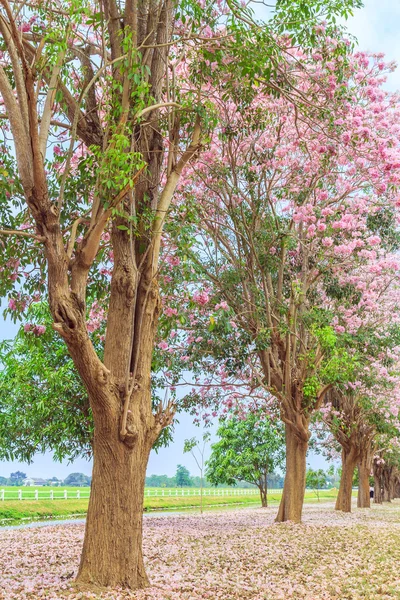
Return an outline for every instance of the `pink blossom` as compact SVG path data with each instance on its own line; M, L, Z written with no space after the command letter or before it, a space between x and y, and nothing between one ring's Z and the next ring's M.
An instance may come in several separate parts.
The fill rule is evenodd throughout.
M14 298L10 298L8 304L8 308L11 310L15 311L17 308L17 304L15 299Z
M209 301L209 297L207 293L204 291L198 292L200 291L196 291L193 296L193 301L202 306L206 305Z

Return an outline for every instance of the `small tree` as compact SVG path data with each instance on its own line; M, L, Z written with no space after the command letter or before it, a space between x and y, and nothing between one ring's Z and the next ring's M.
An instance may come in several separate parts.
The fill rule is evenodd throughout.
M177 464L177 469L175 477L176 481L176 485L179 487L187 487L191 485L191 481L190 474L189 470L185 467L179 464L178 466Z
M212 454L207 463L206 477L212 484L219 484L236 485L237 480L244 481L255 485L259 488L262 506L267 507L267 493L268 475L277 467L282 465L284 458L284 438L282 426L277 422L271 420L261 413L250 413L244 420L232 415L222 421L217 433L220 438L218 442L212 445Z
M312 489L315 493L319 503L320 499L319 493L327 484L327 476L323 469L314 470L312 469L308 469L306 475L306 487Z
M185 439L184 450L185 453L190 452L194 458L198 467L200 471L200 509L201 515L203 512L203 490L204 484L203 480L204 462L204 457L206 445L209 441L211 436L208 432L202 435L202 442L193 437L193 438L186 440Z

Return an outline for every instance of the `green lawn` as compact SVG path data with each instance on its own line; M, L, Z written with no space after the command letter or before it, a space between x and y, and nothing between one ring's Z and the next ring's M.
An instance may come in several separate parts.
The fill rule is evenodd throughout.
M63 518L73 515L86 515L89 499L61 499L17 500L13 499L0 502L0 523L6 524L9 519L18 520L30 518L34 519L41 518ZM173 510L199 508L201 499L197 496L144 496L144 511L159 510ZM202 501L205 507L244 505L255 506L259 505L260 501L258 495L237 495L229 496L205 496ZM336 497L337 489L320 491L320 501L331 500ZM271 505L278 504L281 494L277 493L268 494L268 500ZM314 503L318 501L314 492L306 491L306 502ZM67 488L69 492L78 490L88 490L88 488Z

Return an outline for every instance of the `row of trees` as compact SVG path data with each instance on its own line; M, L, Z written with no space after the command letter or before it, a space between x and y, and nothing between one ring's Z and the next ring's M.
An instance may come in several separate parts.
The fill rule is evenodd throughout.
M336 25L336 16L347 17L358 0L279 1L268 24L256 19L252 2L184 0L78 2L55 9L52 5L20 5L0 0L2 133L0 216L2 223L1 294L8 299L7 315L25 320L15 345L3 344L0 440L4 455L30 458L37 450L54 447L58 455L94 454L92 489L78 581L82 585L141 587L147 584L141 549L143 496L148 456L156 441L165 441L177 408L189 408L207 420L233 408L238 419L252 413L264 424L263 413L283 423L285 431L285 483L277 521L301 521L306 475L306 457L313 421L319 417L342 449L343 472L337 508L348 511L348 475L358 465L363 482L373 455L394 445L399 409L398 362L398 195L400 158L399 99L382 88L387 68L381 57L353 51L351 42ZM193 391L180 403L176 390L190 373L195 377ZM39 364L32 359L29 346L40 354Z

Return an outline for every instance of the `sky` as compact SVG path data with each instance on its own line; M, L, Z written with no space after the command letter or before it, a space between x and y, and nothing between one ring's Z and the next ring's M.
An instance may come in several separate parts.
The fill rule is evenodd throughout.
M358 39L360 49L372 52L384 52L388 61L394 60L400 62L400 37L398 33L398 25L400 21L400 0L365 0L363 9L357 11L355 15L347 23L348 30ZM175 429L174 440L168 448L161 449L158 454L153 451L150 457L147 474L166 474L170 476L175 474L177 464L184 464L193 475L197 475L197 468L193 457L189 454L183 454L184 439L195 437L200 438L203 431L194 425L190 416L185 414L179 414L179 421ZM10 472L20 469L30 476L48 478L55 476L62 479L72 472L80 472L90 475L92 463L82 459L71 464L54 462L50 453L43 455L38 455L32 464L13 462L0 462L0 476L9 476ZM16 326L9 322L0 321L1 325L0 334L0 339L10 339L16 332ZM400 91L400 68L389 76L386 86L389 91ZM309 465L313 468L326 468L327 464L323 457L310 453L308 459ZM215 440L215 427L212 434Z

